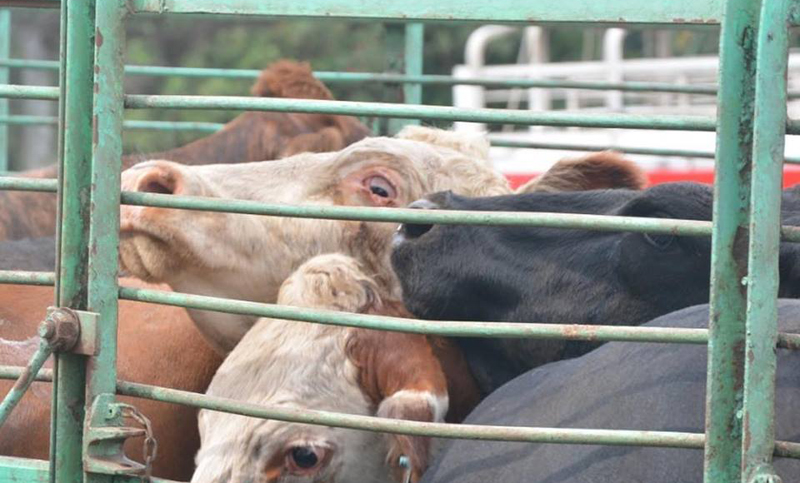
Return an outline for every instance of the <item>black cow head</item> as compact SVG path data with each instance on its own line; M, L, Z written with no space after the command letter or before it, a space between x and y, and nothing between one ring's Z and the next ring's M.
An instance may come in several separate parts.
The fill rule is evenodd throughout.
M530 227L503 227L402 224L395 238L392 264L402 284L405 304L414 315L425 319L506 321L575 324L636 325L681 308L709 301L711 238ZM674 183L655 186L643 191L619 190L528 194L483 198L466 198L447 192L436 193L411 205L416 208L479 211L550 212L700 220L712 220L712 192L709 186L691 183ZM550 361L581 354L594 347L592 343L560 341L475 339L462 342L485 390L525 370ZM784 243L781 248L781 296L794 297L800 294L800 244ZM792 222L796 211L800 216L800 199L788 191L784 194L785 222Z

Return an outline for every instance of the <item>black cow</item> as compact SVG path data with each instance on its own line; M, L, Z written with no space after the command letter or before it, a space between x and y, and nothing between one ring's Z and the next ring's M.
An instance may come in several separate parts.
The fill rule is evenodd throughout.
M529 227L503 227L403 224L396 237L392 263L402 285L404 300L412 314L424 319L504 321L575 324L636 325L687 306L705 303L709 300L711 238ZM691 183L660 184L645 190L600 190L580 192L538 193L482 198L466 198L445 191L411 204L419 208L494 211L574 213L702 220L711 220L712 194L710 186ZM464 339L460 341L481 388L487 393L519 374L545 363L580 355L596 347L596 343L549 340ZM784 243L781 249L781 297L796 297L800 292L800 244ZM785 196L785 222L797 224L798 197L788 190Z
M551 363L526 373L503 386L482 402L464 422L472 424L598 429L652 430L703 433L707 351L705 346L613 342L579 358ZM459 440L446 443L442 453L422 479L421 483L607 483L630 482L665 483L696 483L702 481L703 450L612 446L516 443ZM779 440L800 441L800 352L778 349L776 421L775 428ZM690 307L657 319L645 326L698 328L707 326L708 305ZM800 301L782 300L780 304L780 326L783 331L800 332ZM800 460L780 459L775 460L776 471L786 483L800 481Z

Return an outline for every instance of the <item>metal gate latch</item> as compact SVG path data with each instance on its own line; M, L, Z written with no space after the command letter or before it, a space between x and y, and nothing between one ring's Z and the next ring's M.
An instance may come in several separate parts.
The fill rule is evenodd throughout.
M152 464L157 455L158 445L153 433L150 420L134 406L116 401L113 394L102 394L96 398L87 421L88 427L85 432L84 445L84 468L86 472L113 475L139 476L143 483L151 480ZM142 453L144 464L129 459L124 453L123 447L127 439L143 437ZM125 425L125 418L137 422L138 427Z

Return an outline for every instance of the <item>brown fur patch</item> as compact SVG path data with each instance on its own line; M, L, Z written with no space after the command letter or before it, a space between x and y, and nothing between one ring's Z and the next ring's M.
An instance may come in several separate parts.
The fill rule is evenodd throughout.
M619 152L605 151L576 159L566 159L558 161L545 173L517 189L516 193L523 193L539 191L551 192L570 191L580 191L600 189L624 189L641 190L647 185L647 179L645 173L633 162L624 158Z
M203 393L222 360L204 341L184 309L120 300L119 315L119 379ZM139 399L120 397L122 401L136 406L151 420L155 436L159 443L158 456L154 463L154 476L188 482L194 470L194 456L200 445L197 423L197 409ZM0 432L0 455L47 460L49 448L49 397L38 397L29 390ZM53 302L53 288L0 284L0 339L23 340L33 335L46 314L46 309ZM142 461L141 438L126 443L126 453L135 460ZM131 279L120 281L126 286L142 287L169 290L164 286L152 286ZM0 399L10 388L14 381L0 381ZM37 392L50 390L49 385L35 382ZM10 363L2 357L0 364Z
M262 97L273 97L307 99L333 100L333 96L326 86L314 77L309 63L283 59L275 62L261 72L259 77L251 89L252 95Z

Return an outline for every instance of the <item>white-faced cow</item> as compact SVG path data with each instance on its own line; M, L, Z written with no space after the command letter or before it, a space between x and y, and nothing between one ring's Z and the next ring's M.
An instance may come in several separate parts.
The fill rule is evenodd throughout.
M402 226L395 239L392 264L402 284L403 298L409 310L422 319L503 321L572 324L637 325L674 310L709 301L710 238L531 227L500 227L410 224ZM646 190L604 190L558 193L538 193L473 199L446 192L434 194L411 205L418 208L463 210L572 213L672 219L711 220L712 194L710 186L688 183L657 185ZM554 340L465 339L460 341L480 386L488 393L513 377L546 362L577 356L597 347L597 343ZM781 296L794 297L800 294L800 245L786 242L780 247ZM784 197L784 222L796 224L796 197L788 193Z
M302 408L442 423L449 410L450 420L459 420L478 402L478 390L469 373L466 363L454 344L441 339L415 335L263 318L259 320L229 354L212 381L206 394L279 407ZM384 483L394 478L401 482L404 470L397 465L401 454L409 457L413 481L417 481L428 464L430 448L428 438L399 435L383 435L371 432L260 419L204 410L199 415L202 446L197 457L197 470L192 480L196 483L258 482L269 483L298 481L317 482L350 481ZM352 257L330 253L307 260L281 287L278 297L279 304L370 314L408 316L400 303L389 300Z
M578 358L548 364L517 377L487 397L464 422L472 424L588 429L646 430L703 433L708 349L704 346L613 342ZM703 449L688 449L618 446L513 443L462 440L448 442L423 479L423 483L483 483L488 481L538 483L613 483L622 482L681 483L703 481ZM778 348L775 432L778 440L797 442L800 434L800 418L797 413L800 402L800 352ZM705 328L709 318L707 305L687 308L658 318L645 326L695 328ZM800 333L800 301L782 299L779 303L780 330ZM775 458L775 469L784 482L800 481L800 459Z
M250 200L287 204L401 207L431 191L447 189L470 195L490 195L510 192L506 179L489 167L486 159L474 155L487 152L488 144L484 137L416 127L401 134L400 138L367 138L336 153L307 153L271 162L230 165L187 166L167 161L149 161L126 170L122 177L123 190ZM147 281L165 282L177 291L274 303L282 282L306 260L319 254L340 252L356 258L390 296L399 298L398 285L389 265L390 241L397 224L389 223L306 219L187 211L148 207L124 206L121 211L121 263L130 273ZM192 311L192 315L202 332L223 352L229 351L255 322L256 317Z

